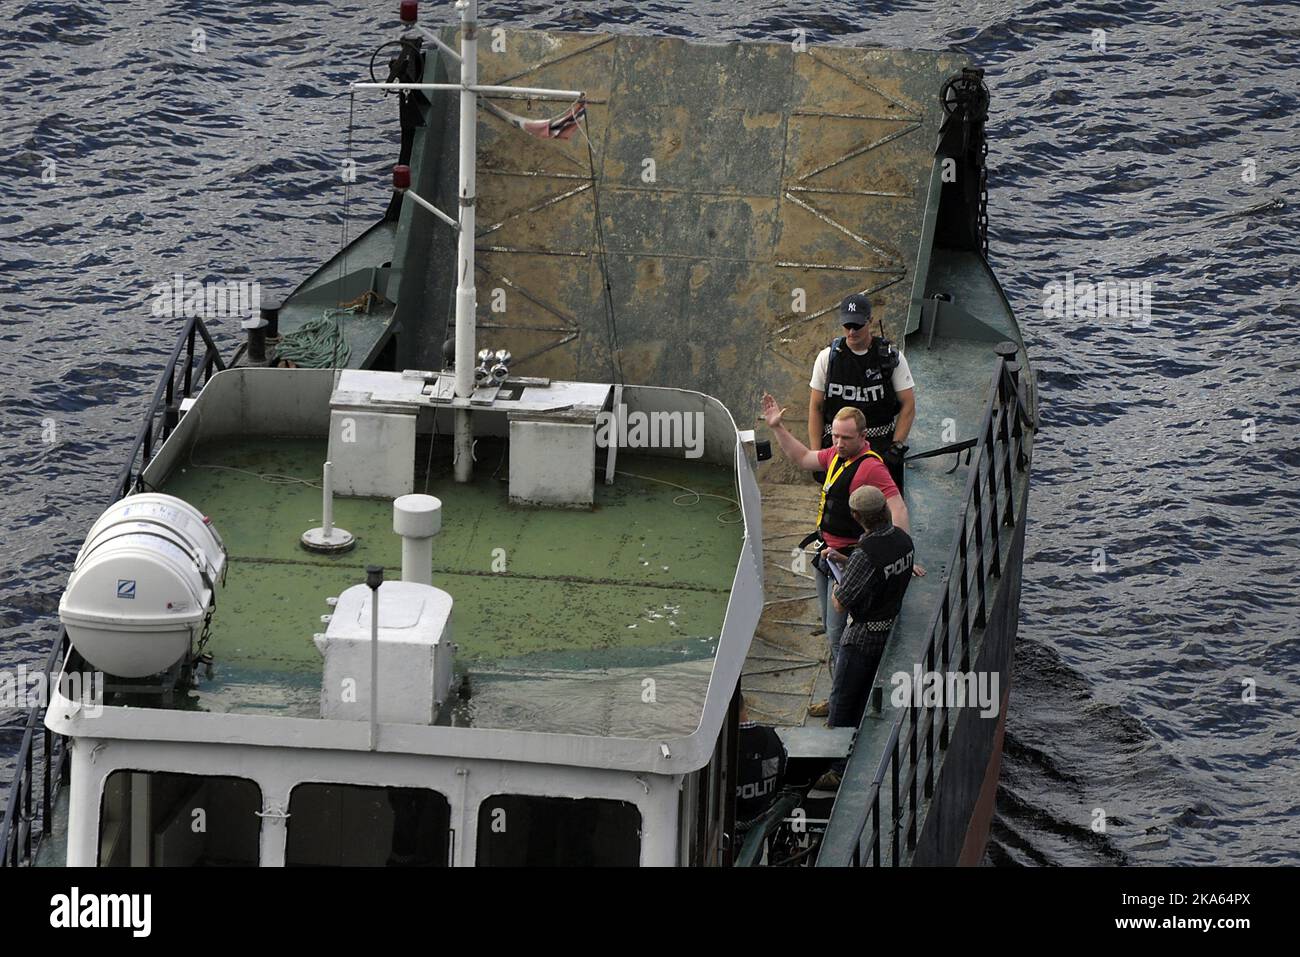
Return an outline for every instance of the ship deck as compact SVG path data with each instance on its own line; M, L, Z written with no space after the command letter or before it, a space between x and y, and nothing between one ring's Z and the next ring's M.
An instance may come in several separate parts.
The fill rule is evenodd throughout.
M457 645L456 674L468 677L470 694L453 709L452 724L466 726L636 737L691 733L698 724L743 536L739 511L729 511L736 492L731 470L690 461L622 454L615 485L598 482L592 511L544 510L509 505L502 445L480 439L475 480L466 486L453 482L445 437L431 454L425 437L418 443L416 488L443 500L443 530L435 541L433 583L453 595L452 639ZM365 565L380 564L392 579L400 574L401 539L392 532L392 503L385 499L335 497L335 524L357 535L357 548L340 556L311 555L298 545L301 532L321 523L320 467L326 456L325 440L250 437L202 446L172 471L161 490L185 499L209 515L225 540L230 557L225 588L219 593L208 649L216 658L211 678L201 674L197 691L173 698L175 708L310 717L318 715L323 661L312 640L329 608L326 599L365 579ZM681 486L712 496L694 499Z

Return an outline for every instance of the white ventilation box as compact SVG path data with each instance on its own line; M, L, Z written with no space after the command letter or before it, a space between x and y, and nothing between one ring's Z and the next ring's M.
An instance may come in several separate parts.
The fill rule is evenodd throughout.
M393 498L412 493L414 489L416 422L416 411L370 411L346 409L332 409L328 447L328 455L333 467L333 488L336 495Z
M510 464L508 493L511 504L590 509L594 502L595 476L595 412L565 410L559 413L529 414L510 413L509 418Z
M434 724L449 698L452 678L453 652L449 628L453 599L446 591L427 585L401 581L384 581L379 590L378 720L385 723ZM314 640L324 659L321 702L322 718L368 721L370 716L371 662L371 588L360 583L345 590L339 598L325 633Z
M183 500L156 492L130 496L111 505L95 523L79 553L58 611L74 646L95 668L122 678L144 677L164 671L187 654L211 611L226 568L226 552L220 537L207 518Z

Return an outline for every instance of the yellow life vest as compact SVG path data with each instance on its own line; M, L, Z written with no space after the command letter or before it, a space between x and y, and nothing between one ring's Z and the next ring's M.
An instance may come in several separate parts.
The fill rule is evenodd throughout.
M834 455L828 465L825 481L822 486L817 517L817 528L821 528L826 506L827 494L849 466L869 456L874 457L883 463L881 456L868 448L863 453L852 459L841 461L838 452ZM847 510L847 494L845 500L845 507Z

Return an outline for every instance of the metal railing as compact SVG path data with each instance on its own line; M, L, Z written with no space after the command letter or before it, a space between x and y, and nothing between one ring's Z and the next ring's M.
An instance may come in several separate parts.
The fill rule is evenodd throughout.
M200 380L200 387L205 384L213 371L223 371L226 367L212 338L200 318L190 318L178 337L173 351L156 388L148 411L118 479L114 501L118 498L143 490L143 474L153 457L155 437L159 444L163 443L179 421L180 413L177 391L181 399L190 398L194 381ZM198 369L194 368L196 340L199 336L203 339L204 353ZM177 369L184 354L184 365ZM177 383L177 371L182 375Z
M0 867L30 864L42 838L48 831L59 787L67 781L69 755L66 738L42 726L43 707L37 705L28 712L0 827ZM155 452L155 440L159 446L172 432L180 418L179 400L191 397L195 385L205 385L212 372L226 369L213 339L200 318L188 319L176 342L123 468L117 475L108 504L144 488L143 474ZM45 688L53 688L62 663L69 652L69 638L62 626L44 665ZM200 362L195 366L196 344L200 337L204 347ZM41 782L39 803L35 802L35 783L38 772ZM36 749L38 740L42 744L38 755Z
M975 446L971 453L957 532L947 567L948 573L928 634L923 656L925 672L949 672L955 659L961 671L970 671L972 634L985 627L990 597L990 581L1001 577L1010 538L1005 529L1016 526L1016 504L1013 471L1024 472L1030 460L1025 450L1025 430L1034 430L1030 376L1022 384L1015 343L1003 342L995 348L998 357ZM880 866L882 853L881 791L889 779L892 866L901 865L904 841L909 852L915 849L924 801L933 796L936 771L949 741L952 709L938 705L908 704L895 721L858 820L852 821L852 846L823 847L818 866Z

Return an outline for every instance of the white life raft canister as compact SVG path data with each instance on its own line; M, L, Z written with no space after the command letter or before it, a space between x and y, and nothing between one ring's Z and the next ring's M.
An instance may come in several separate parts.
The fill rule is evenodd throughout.
M141 493L120 500L108 508L95 523L79 553L59 607L59 616L77 650L97 669L124 678L151 676L170 667L188 652L215 603L216 592L224 580L227 557L225 547L215 528L197 509L179 498L159 493Z

